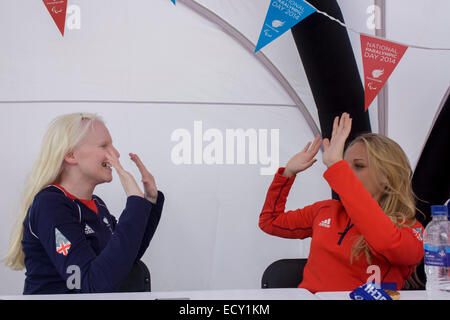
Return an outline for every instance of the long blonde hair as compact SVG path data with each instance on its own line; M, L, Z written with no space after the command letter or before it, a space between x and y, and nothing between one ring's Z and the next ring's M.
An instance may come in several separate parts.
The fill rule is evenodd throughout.
M89 126L95 120L102 121L100 117L94 114L86 113L74 113L60 116L54 119L50 124L43 139L39 155L32 168L27 178L22 196L19 203L19 208L16 221L11 234L9 247L6 255L3 259L6 266L16 270L24 269L24 254L22 250L23 222L26 216L28 209L37 193L45 187L55 182L60 176L65 155L75 147L85 135Z
M384 189L378 201L379 205L396 226L400 227L413 225L417 222L415 217L416 209L413 191L411 182L413 173L408 159L406 155L399 145L394 141L380 134L368 133L359 136L350 143L349 147L359 142L364 143L367 151L368 163L372 176L378 185L382 185ZM371 264L372 258L369 248L363 236L360 236L355 242L352 248L351 261L357 257L364 253L368 263Z

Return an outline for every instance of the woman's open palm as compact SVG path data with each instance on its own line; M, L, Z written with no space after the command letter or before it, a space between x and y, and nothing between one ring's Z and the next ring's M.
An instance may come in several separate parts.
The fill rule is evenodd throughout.
M324 150L323 155L323 163L328 167L339 161L343 159L343 154L346 141L350 133L352 124L352 120L348 113L343 113L340 118L336 117L334 120L331 140L325 138L323 141Z
M284 175L290 177L295 175L300 172L305 170L312 166L317 160L315 157L321 145L320 135L318 135L311 144L309 141L303 150L293 156L288 162L285 170Z
M155 180L153 176L147 169L137 154L130 153L129 155L132 161L134 161L140 172L142 177L141 180L143 184L144 188L144 195L146 199L153 203L156 203L158 192Z

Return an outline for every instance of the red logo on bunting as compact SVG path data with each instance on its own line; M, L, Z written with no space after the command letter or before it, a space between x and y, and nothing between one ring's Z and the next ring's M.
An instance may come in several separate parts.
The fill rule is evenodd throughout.
M65 23L66 18L67 0L43 0L44 3L46 7L53 19L58 28L63 36L64 36Z
M403 56L408 47L403 45L384 40L363 35L360 36L364 71L365 93L365 109L366 111L386 82Z

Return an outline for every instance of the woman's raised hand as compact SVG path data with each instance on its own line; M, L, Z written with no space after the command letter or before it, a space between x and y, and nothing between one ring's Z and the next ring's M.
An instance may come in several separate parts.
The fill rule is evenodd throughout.
M323 141L324 150L323 155L323 163L328 167L339 161L343 159L343 154L346 140L349 135L351 130L352 120L349 114L344 112L339 119L337 116L334 120L332 133L331 140L325 138Z
M318 134L312 143L308 142L304 149L295 155L289 160L283 173L284 176L289 177L293 177L298 173L305 170L311 166L318 160L313 157L315 157L321 145L322 141Z
M134 161L140 172L142 176L141 180L143 184L144 188L144 195L146 199L153 203L156 203L158 194L158 190L153 175L148 171L143 163L137 154L129 153L129 155L132 161Z
M133 176L127 171L123 168L115 154L109 152L105 155L109 163L116 171L118 175L127 197L133 195L137 196L144 197L144 195Z

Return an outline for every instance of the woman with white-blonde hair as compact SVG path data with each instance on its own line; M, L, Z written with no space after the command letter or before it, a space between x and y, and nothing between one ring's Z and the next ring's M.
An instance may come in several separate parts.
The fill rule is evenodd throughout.
M142 176L144 191L143 193L132 175L123 168L119 161L120 154L113 146L111 137L102 119L98 115L87 113L74 113L60 116L53 120L44 137L39 155L28 177L21 200L16 225L13 231L9 249L4 261L7 266L15 270L26 268L24 294L45 294L87 292L116 292L136 261L141 258L149 244L159 222L164 201L164 195L157 188L153 177L136 154L129 153L131 160L135 162ZM94 194L94 189L99 184L112 181L112 167L116 170L127 197L126 205L118 222L109 212L104 202ZM70 278L78 272L79 279Z

